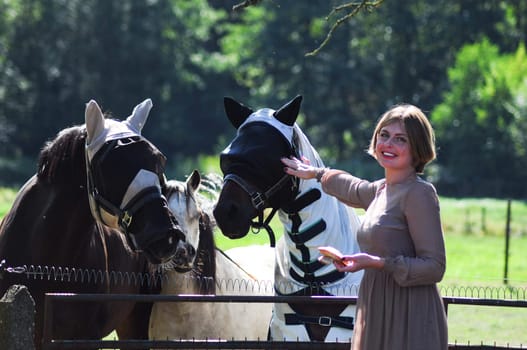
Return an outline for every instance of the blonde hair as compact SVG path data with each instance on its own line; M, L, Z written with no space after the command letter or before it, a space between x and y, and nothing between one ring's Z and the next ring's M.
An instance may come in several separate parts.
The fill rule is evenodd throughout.
M408 137L410 149L416 173L420 174L424 172L424 166L436 158L435 143L435 137L433 129L425 114L416 106L408 104L401 104L393 107L383 114L377 124L373 133L368 150L369 154L375 157L375 149L379 132L384 127L395 122L399 122L403 125Z

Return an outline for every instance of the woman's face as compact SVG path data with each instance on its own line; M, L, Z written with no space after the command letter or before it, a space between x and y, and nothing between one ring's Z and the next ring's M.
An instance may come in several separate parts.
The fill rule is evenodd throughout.
M410 144L405 128L401 122L394 122L382 127L377 136L377 141L375 147L375 155L377 160L382 167L388 170L404 170L413 169L413 162L411 153Z

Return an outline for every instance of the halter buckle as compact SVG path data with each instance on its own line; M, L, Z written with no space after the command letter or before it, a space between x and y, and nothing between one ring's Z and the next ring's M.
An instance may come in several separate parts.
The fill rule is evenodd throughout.
M262 194L258 192L255 192L251 194L251 200L255 209L260 210L264 208L265 204L265 196Z
M319 325L327 327L331 327L332 322L332 318L327 316L320 316L318 322Z
M122 226L126 227L127 228L129 227L132 221L132 216L127 212L129 211L124 211L121 220Z

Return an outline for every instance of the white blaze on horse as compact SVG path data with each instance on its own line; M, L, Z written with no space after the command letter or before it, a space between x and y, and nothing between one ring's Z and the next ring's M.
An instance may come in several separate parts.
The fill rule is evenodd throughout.
M228 252L222 252L215 247L213 234L214 224L206 206L207 200L198 190L201 180L200 172L195 171L184 181L169 180L167 184L166 196L169 207L187 236L187 242L196 247L196 254L188 260L186 265L177 264L172 268L166 269L161 291L161 295L200 294L231 295L272 294L272 276L273 249L264 247L236 249L236 257L247 256L247 250L252 254L257 251L260 263L267 256L268 263L255 268L254 264L245 269L230 258ZM221 303L199 302L160 302L154 304L150 318L149 337L154 340L179 339L233 339L237 340L252 339L267 339L267 335L272 306L268 303Z
M324 165L318 154L296 122L302 98L298 96L278 110L266 108L255 111L230 98L225 98L225 110L228 118L237 130L237 135L220 156L220 165L224 175L224 184L214 211L214 216L223 234L231 238L240 238L245 236L251 228L268 228L269 217L264 220L264 209L272 208L272 214L277 211L285 232L276 247L275 290L278 295L357 295L362 273L340 273L332 264L326 265L318 261L319 253L317 247L322 246L334 246L347 255L360 251L355 236L360 221L354 211L334 198L324 193L316 180L299 180L284 173L280 158L294 156L307 158L314 165L320 167ZM356 306L347 304L316 305L279 303L274 305L270 334L272 339L285 340L351 341Z

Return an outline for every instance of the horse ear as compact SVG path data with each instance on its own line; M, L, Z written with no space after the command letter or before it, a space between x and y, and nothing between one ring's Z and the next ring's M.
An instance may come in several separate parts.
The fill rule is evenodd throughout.
M238 102L232 98L228 97L224 97L224 106L225 112L232 125L233 125L237 130L240 126L254 111L250 108Z
M187 178L186 183L187 188L190 193L194 193L198 188L201 182L201 176L198 170L195 169L189 177Z
M293 126L298 116L300 110L300 106L302 101L302 95L297 95L296 97L287 103L274 113L274 117L286 125Z
M136 133L141 134L141 131L148 117L150 111L153 105L151 99L146 99L141 103L136 106L133 110L131 115L126 119L126 121L133 131L138 132Z
M104 117L100 108L95 100L91 100L86 104L85 115L85 119L87 134L86 144L88 145L104 131L105 124Z

